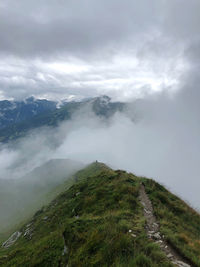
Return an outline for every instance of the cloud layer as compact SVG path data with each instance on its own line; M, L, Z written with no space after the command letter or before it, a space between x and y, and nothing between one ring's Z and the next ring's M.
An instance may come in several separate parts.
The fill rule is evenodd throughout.
M108 1L86 0L82 1L72 0L67 1L61 0L39 0L34 3L23 0L19 2L11 0L2 0L0 7L1 24L0 29L0 37L1 41L0 48L0 98L22 98L32 95L38 97L55 98L59 99L71 96L84 97L91 95L107 94L115 98L125 100L145 95L159 90L176 90L180 85L181 76L187 73L199 53L198 49L199 39L199 0L193 0L189 2L185 0L165 1L156 0L146 1L114 0Z
M200 209L200 201L199 192L200 182L199 177L200 169L199 164L200 150L199 135L200 137L199 116L200 110L199 103L200 93L199 89L194 87L191 80L191 87L182 89L172 96L166 93L161 93L158 95L153 95L129 104L128 112L125 114L118 113L108 121L102 120L94 115L90 110L81 111L74 115L73 119L60 125L59 128L51 129L45 128L35 132L30 132L26 138L21 140L14 146L5 146L1 147L0 158L1 178L18 178L29 172L34 168L53 158L68 158L80 161L86 163L90 163L96 160L104 162L117 169L121 168L143 176L151 177L164 184L171 190L189 202L195 207ZM199 83L198 76L194 83ZM135 120L131 120L134 116Z

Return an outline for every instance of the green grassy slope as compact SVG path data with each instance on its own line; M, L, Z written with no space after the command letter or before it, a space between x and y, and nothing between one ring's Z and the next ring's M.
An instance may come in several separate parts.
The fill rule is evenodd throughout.
M5 238L9 236L13 230L18 229L19 225L23 221L27 220L39 209L44 205L48 204L59 194L68 188L74 183L75 179L72 175L85 166L84 164L75 161L64 159L54 159L49 161L27 174L23 177L15 180L10 179L4 180L0 179L0 241Z
M44 267L69 266L124 266L158 267L173 266L157 244L152 240L148 239L145 229L145 219L143 215L143 208L139 200L139 189L141 181L146 182L147 190L155 206L156 216L160 217L157 210L158 205L161 201L160 196L154 196L154 190L162 191L156 183L135 176L122 171L114 171L103 164L99 163L93 163L73 176L75 183L56 198L50 205L39 210L29 222L20 229L21 235L14 245L9 248L0 248L0 266L5 267L9 267L21 266L25 267L38 266ZM195 235L198 231L199 224L196 220L191 226L190 230ZM193 248L192 244L186 243L184 253ZM188 210L193 218L200 218L194 211ZM174 224L178 220L176 216L171 216L171 224L175 219ZM181 202L176 205L186 207L186 205L177 198L177 201ZM164 231L164 225L161 221L161 230ZM198 256L194 256L198 267ZM187 224L187 219L182 217L186 221L183 223ZM170 230L167 225L167 230ZM183 233L186 231L182 229Z
M146 190L152 202L154 209L155 214L160 224L160 229L161 233L165 235L165 237L171 245L179 251L184 257L189 259L195 266L200 266L200 215L180 199L171 193L162 186L154 181L149 179L144 180Z

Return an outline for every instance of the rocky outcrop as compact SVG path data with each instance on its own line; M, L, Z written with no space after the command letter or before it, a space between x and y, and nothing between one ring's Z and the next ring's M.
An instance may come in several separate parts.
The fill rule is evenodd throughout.
M2 244L2 247L7 248L8 248L14 244L18 239L21 235L22 233L18 231L14 233L9 237L9 239Z

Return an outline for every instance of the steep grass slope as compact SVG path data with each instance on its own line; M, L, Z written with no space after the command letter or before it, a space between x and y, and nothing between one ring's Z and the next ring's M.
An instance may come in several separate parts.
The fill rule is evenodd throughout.
M155 209L156 215L160 220L161 216L158 214L159 196L154 196L154 190L157 185L155 182L144 179L122 171L113 171L105 165L100 163L94 163L75 174L73 179L77 182L61 194L48 206L43 208L37 212L33 218L16 233L19 237L16 242L7 248L0 248L0 265L5 267L24 266L24 267L39 266L43 267L48 266L127 266L140 266L144 267L173 266L158 244L153 240L148 238L145 227L145 218L143 214L143 208L139 199L139 190L142 180L146 185L148 191L153 202L156 206ZM200 223L196 222L191 225L190 231L195 235L199 232ZM194 247L188 242L185 246L184 254ZM194 253L194 258L187 256L196 262L196 266L200 266L198 262L198 255ZM161 231L170 231L170 224L165 230L161 219ZM186 209L190 209L185 204L178 199L179 205ZM200 217L193 210L188 216L193 213L191 219ZM178 220L176 216L171 216L171 222L175 224ZM182 226L182 234L186 233ZM174 231L178 230L174 227Z
M10 232L14 227L17 229L19 223L26 219L31 217L39 209L44 205L46 205L52 201L57 195L63 191L63 182L69 188L73 183L72 175L85 166L82 163L66 159L54 159L49 161L27 174L23 177L18 179L0 179L0 240Z
M175 195L171 193L162 186L154 181L149 179L144 179L145 188L152 202L154 208L154 212L160 224L160 232L164 235L166 239L178 252L186 258L190 260L194 266L200 266L200 215Z

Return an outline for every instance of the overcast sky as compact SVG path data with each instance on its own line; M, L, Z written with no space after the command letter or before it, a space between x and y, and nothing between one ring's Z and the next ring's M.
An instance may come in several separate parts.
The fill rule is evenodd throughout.
M102 94L110 95L115 99L126 101L131 99L162 90L175 91L182 87L185 82L185 78L198 63L200 52L199 46L200 37L199 33L200 19L199 13L200 7L199 0L111 0L46 0L28 1L0 0L0 99L20 99L33 95L37 97L44 97L54 99L61 99L71 97L85 97Z

